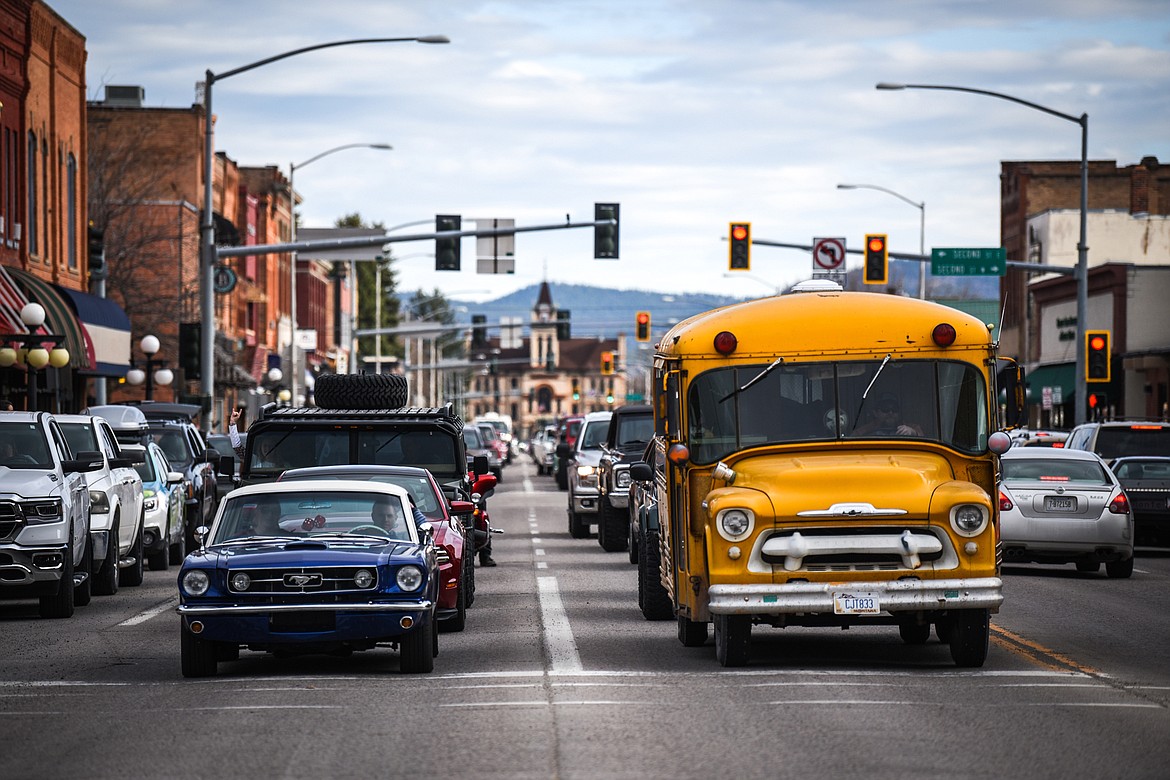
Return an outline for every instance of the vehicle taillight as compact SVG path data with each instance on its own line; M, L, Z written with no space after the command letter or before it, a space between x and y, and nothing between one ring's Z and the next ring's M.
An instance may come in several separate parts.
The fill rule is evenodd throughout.
M1130 508L1127 496L1123 493L1121 493L1112 500L1108 508L1109 512L1116 514L1129 514Z
M1001 490L999 493L999 507L1001 511L1009 511L1015 507L1009 497Z
M953 345L957 336L956 329L951 325L947 323L939 323L932 331L932 339L937 346L946 347Z
M717 352L723 355L729 355L736 351L738 344L737 337L729 331L722 331L714 337L714 346Z

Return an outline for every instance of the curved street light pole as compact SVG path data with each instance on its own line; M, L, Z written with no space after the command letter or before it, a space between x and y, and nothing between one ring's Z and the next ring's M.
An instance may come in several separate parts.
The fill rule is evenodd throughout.
M204 187L200 236L200 316L202 323L200 341L201 394L208 409L203 416L203 430L210 433L212 420L211 407L214 401L214 375L215 297L213 276L215 260L213 209L213 177L214 169L212 96L214 82L297 55L326 48L369 43L412 42L435 44L449 43L447 36L427 36L355 39L323 43L292 50L217 74L209 69L205 72L203 103L204 115L203 183Z
M747 278L762 284L773 289L773 295L781 295L783 291L782 287L774 284L762 277L747 272L739 271L734 272L725 272L721 275L725 278L734 278L738 279Z
M297 297L298 263L297 252L293 249L290 260L290 323L289 388L292 405L297 405L299 377L298 369L297 320ZM392 150L392 146L385 143L359 143L340 145L322 152L299 164L290 163L289 188L292 211L291 228L291 242L295 244L297 240L296 197L294 183L296 170L331 154L345 150L359 148L365 148L383 150Z
M1085 373L1084 339L1086 328L1087 296L1087 193L1088 177L1087 150L1088 114L1084 113L1078 117L1009 95L987 90L959 86L891 83L881 82L876 85L877 90L928 89L967 92L998 98L1019 104L1057 117L1079 125L1081 130L1080 193L1080 214L1079 237L1077 248L1077 264L1075 269L1077 322L1076 331L1074 394L1074 426L1087 421L1087 384ZM1028 356L1023 354L1022 358L1026 363ZM1025 300L1025 317L1027 312Z
M877 185L865 184L851 184L839 183L836 188L845 190L858 189L870 189L880 191L893 196L919 209L920 213L920 256L925 257L925 202L916 202L892 190ZM919 299L925 299L926 283L926 262L924 258L920 261L919 272Z

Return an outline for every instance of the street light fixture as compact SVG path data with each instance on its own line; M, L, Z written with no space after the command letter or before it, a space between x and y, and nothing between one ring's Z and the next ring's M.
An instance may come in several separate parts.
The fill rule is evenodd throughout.
M297 251L291 252L290 275L290 327L289 392L292 403L296 403L298 387L298 356L297 331L298 327L297 314L297 292L298 266ZM365 148L381 150L392 150L392 146L385 143L349 143L332 148L318 154L299 164L290 164L289 184L290 198L292 202L291 243L297 243L296 198L294 183L296 170L333 153L356 148Z
M865 184L853 184L839 183L836 188L845 190L860 189L870 189L880 191L893 196L919 209L920 213L920 256L925 257L925 242L924 238L925 226L925 202L916 202L892 190L877 185ZM919 269L919 299L925 299L926 283L926 261L922 258Z
M28 332L27 334L7 334L2 337L6 345L0 349L0 367L8 367L22 362L27 368L27 410L32 411L37 410L37 372L47 366L61 368L69 364L70 356L68 350L58 345L65 340L65 336L35 333L44 325L46 317L45 309L38 303L30 302L21 309L20 317ZM13 343L20 348L13 347Z
M153 400L153 388L156 383L161 386L168 386L173 382L174 374L166 365L166 360L154 360L154 356L160 350L160 342L156 336L149 334L141 339L139 346L141 350L146 356L145 369L133 367L126 374L126 382L135 386L145 383L145 400Z
M1077 263L1074 276L1076 281L1076 306L1077 314L1074 388L1074 426L1087 421L1087 382L1085 376L1085 358L1082 347L1086 330L1087 294L1087 195L1088 173L1087 149L1088 115L1084 112L1079 118L1014 96L987 90L959 86L891 83L881 82L875 85L877 90L928 89L965 92L989 96L1009 101L1049 114L1079 125L1081 129L1080 198L1080 214L1079 237L1077 248Z
M209 69L205 72L203 101L204 117L204 140L203 159L204 191L200 240L200 295L202 328L201 333L201 394L206 405L210 406L214 399L214 365L215 317L214 266L216 257L214 241L213 200L213 178L214 168L212 96L214 82L307 52L342 46L370 43L413 42L429 44L445 44L451 41L444 35L405 37L354 39L317 44L292 50L217 74ZM213 414L203 414L205 432L210 432Z

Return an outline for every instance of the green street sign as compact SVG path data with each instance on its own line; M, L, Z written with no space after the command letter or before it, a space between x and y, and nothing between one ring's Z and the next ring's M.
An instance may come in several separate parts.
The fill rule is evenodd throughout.
M931 255L931 270L933 275L948 276L1003 276L1006 272L1006 250L1000 246L995 248L933 248Z

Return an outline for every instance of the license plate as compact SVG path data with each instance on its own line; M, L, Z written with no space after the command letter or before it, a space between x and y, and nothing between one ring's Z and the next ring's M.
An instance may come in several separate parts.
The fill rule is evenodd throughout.
M835 614L846 615L878 614L881 610L878 594L869 592L833 591L834 610Z
M1076 498L1069 496L1062 497L1058 496L1046 496L1044 506L1046 511L1076 511Z

